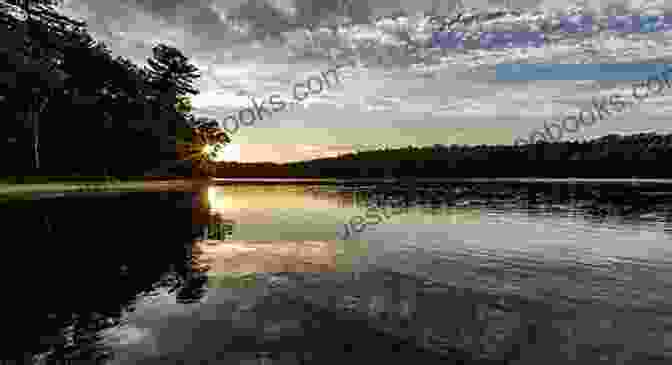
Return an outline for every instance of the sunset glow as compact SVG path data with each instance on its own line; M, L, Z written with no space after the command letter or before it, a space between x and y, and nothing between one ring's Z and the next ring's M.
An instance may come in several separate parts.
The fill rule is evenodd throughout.
M226 144L220 152L219 151L213 160L217 162L226 161L231 161L240 162L240 144ZM206 151L209 151L210 146L206 146Z

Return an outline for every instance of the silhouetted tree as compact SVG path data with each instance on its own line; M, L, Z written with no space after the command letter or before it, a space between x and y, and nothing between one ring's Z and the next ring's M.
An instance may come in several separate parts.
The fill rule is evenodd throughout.
M11 1L0 6L0 100L9 119L4 126L9 139L0 141L1 150L13 153L12 165L2 170L6 174L20 176L39 170L39 174L70 175L86 174L93 175L140 176L165 161L177 161L180 152L194 142L195 134L188 121L194 117L181 101L198 92L191 84L197 76L196 69L177 49L159 44L153 50L154 58L149 60L150 68L140 67L121 57L114 58L105 44L97 41L89 34L84 23L62 16L54 7L55 1ZM210 129L209 141L229 142L222 130Z

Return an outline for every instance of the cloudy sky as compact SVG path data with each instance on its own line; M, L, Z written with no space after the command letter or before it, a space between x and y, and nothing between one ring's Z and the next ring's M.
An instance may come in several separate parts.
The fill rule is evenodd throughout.
M363 149L384 145L395 146L445 144L511 144L516 137L524 137L550 119L558 120L580 108L588 108L592 97L617 92L630 94L630 82L584 81L497 81L493 69L497 63L585 63L646 62L669 63L670 32L628 34L603 30L586 36L559 32L551 34L542 48L444 50L427 48L410 53L404 49L401 32L417 39L431 37L431 29L419 12L435 8L440 15L450 15L460 1L447 0L357 0L350 14L356 25L343 25L335 31L326 28L309 31L308 24L321 21L333 24L343 24L343 13L339 8L340 0L83 0L66 0L62 10L69 15L86 21L95 37L105 42L113 52L145 66L153 45L160 42L178 47L200 70L202 75L195 86L202 92L192 99L196 115L220 119L250 105L249 95L260 101L277 92L289 100L293 85L347 61L354 61L353 66L341 69L341 84L270 116L250 127L243 126L232 138L232 147L227 150L227 158L245 161L288 161L315 158L349 152L356 146ZM587 14L663 14L665 1L591 0L569 6L567 0L509 0L510 6L524 10L522 16L510 16L463 27L467 31L535 31L541 23L556 24L562 15L578 11ZM571 136L578 138L590 138L612 133L631 133L647 131L669 132L670 90L662 96L653 97L630 111L606 119ZM464 0L462 5L480 13L506 5L506 0ZM383 21L374 20L401 8L412 15L407 18Z

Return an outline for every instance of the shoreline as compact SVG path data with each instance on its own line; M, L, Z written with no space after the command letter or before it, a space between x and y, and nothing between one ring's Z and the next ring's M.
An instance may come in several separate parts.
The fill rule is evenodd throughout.
M672 179L640 178L419 178L415 179L403 178L350 178L346 179L338 178L261 178L253 177L245 178L241 177L233 178L223 178L213 177L210 181L216 182L302 182L346 183L373 182L389 183L404 182L423 183L460 182L479 183L502 182L538 182L545 183L554 182L577 183L610 183L621 184L625 183L630 184L650 183L657 184L672 184Z
M122 182L107 183L98 181L88 182L58 182L38 183L12 184L0 183L0 198L36 198L52 196L63 196L75 193L106 193L121 192L144 191L163 191L199 187L209 183L209 180L182 179L178 180L142 180Z
M0 196L10 197L17 195L48 193L54 194L129 191L159 191L198 187L206 185L224 185L232 183L293 184L316 184L401 183L421 184L428 183L554 183L577 184L600 184L629 185L638 186L643 184L652 185L667 185L672 184L672 179L636 179L620 178L606 179L574 178L430 178L408 179L360 178L346 179L324 178L221 178L191 179L181 178L183 179L149 180L136 180L120 182L88 181L55 181L43 183L21 183L15 184L0 182Z

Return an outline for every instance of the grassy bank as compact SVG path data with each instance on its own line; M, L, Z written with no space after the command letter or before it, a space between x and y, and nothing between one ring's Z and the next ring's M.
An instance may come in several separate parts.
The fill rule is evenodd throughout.
M135 177L122 179L100 176L29 176L25 177L13 177L0 179L0 201L19 199L30 199L45 193L64 193L87 192L118 191L135 191L139 190L162 191L189 188L200 184L208 180L179 177Z
M70 175L66 176L12 176L0 177L0 185L33 184L66 183L76 183L80 184L84 183L99 184L119 183L123 182L154 181L159 180L163 181L170 180L181 180L188 179L188 177L172 176L157 176L155 177L141 176L121 177L105 176L81 175Z

